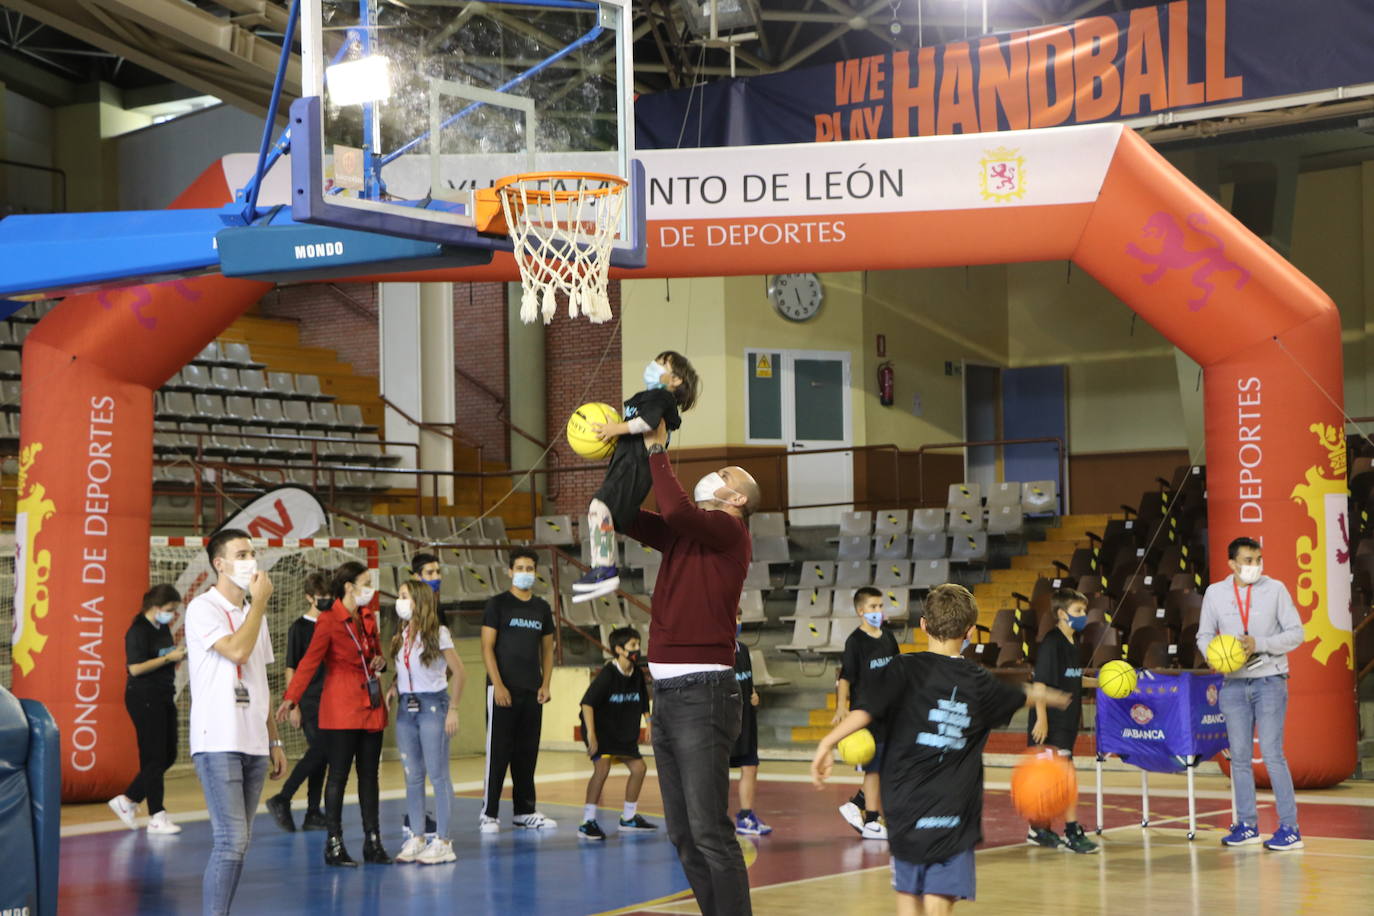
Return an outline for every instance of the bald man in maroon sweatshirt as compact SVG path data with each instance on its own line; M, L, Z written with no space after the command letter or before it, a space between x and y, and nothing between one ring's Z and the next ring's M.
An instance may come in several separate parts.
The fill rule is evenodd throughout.
M645 435L658 513L642 511L626 534L663 553L653 597L648 664L654 680L652 742L668 831L703 916L739 916L752 913L747 871L728 811L729 759L741 726L742 695L734 674L735 618L753 549L746 519L759 504L759 486L743 468L724 467L700 479L689 497L676 479L666 453L666 431L661 427Z

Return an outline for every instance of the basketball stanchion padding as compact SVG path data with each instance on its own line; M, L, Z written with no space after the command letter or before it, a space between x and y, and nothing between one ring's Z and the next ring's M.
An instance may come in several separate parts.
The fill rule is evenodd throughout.
M610 456L614 451L618 437L612 437L603 441L598 439L593 424L605 424L618 423L620 419L617 411L611 405L599 402L589 402L577 408L569 418L566 429L566 438L573 451L581 457L591 460L601 460Z

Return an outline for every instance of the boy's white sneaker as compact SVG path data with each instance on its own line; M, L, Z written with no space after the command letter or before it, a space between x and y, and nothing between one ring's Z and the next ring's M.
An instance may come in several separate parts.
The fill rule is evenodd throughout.
M886 841L888 838L888 833L885 824L880 821L871 821L864 824L861 834L863 839L868 840L881 840Z
M401 863L407 863L416 861L427 847L426 841L421 837L412 834L404 843L400 851L396 856L394 861Z
M484 814L479 816L479 832L486 834L494 834L500 832L500 821Z
M172 821L164 809L151 816L146 827L147 833L153 835L174 835L181 832L181 827Z
M107 804L129 830L136 830L138 826L136 818L137 806L129 799L125 795L121 794L110 800Z
M545 816L541 813L537 811L530 814L517 816L514 819L514 824L517 828L528 829L554 829L557 825L556 821Z
M862 835L864 823L863 818L863 811L853 801L849 801L839 807L839 812L844 819L854 830Z
M442 864L456 861L457 857L452 847L452 841L448 839L441 839L437 837L427 844L417 859L419 864L426 865Z

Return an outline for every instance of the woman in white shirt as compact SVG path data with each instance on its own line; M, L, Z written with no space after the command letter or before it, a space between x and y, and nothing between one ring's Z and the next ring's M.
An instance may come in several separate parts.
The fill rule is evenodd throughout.
M450 809L453 792L449 766L450 739L458 730L458 706L466 676L448 629L440 624L437 597L429 587L412 588L415 582L401 583L395 609L403 625L391 641L391 653L394 658L396 677L387 698L400 701L396 719L396 738L405 771L408 816L411 824L424 824L425 780L427 774L436 795L436 835L428 841L418 833L408 839L395 861L435 864L456 861L449 832Z

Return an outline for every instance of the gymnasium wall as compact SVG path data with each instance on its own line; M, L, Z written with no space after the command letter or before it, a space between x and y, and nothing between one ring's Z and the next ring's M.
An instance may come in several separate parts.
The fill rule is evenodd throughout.
M52 109L10 90L2 90L0 94L0 128L4 129L0 142L1 157L17 161L52 166L54 157L54 114ZM6 166L0 168L0 212L43 212L55 209L58 201L55 183L37 171Z

